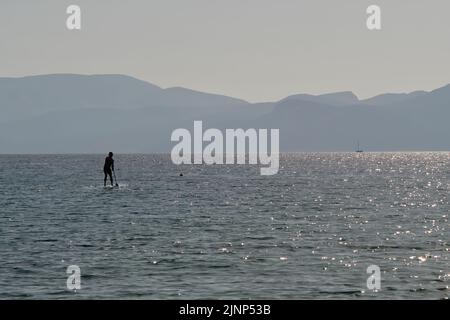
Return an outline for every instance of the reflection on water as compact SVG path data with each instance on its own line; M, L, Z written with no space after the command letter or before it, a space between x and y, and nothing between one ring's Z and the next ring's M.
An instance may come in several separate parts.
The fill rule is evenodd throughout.
M357 298L394 299L404 298L441 299L449 297L449 227L450 155L446 153L419 153L351 154L312 153L282 155L279 175L259 176L259 166L174 166L167 155L116 155L119 188L103 189L102 156L0 156L0 298L149 298L153 299L176 298L187 299L210 298L281 298L290 299L323 298L344 299ZM70 265L80 265L82 276L82 289L76 293L66 290L66 268ZM378 265L381 269L381 291L374 293L366 288L368 265Z

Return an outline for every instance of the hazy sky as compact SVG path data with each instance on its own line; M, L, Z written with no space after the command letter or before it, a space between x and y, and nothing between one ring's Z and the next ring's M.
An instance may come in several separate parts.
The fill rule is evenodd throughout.
M293 93L321 93L351 89L362 99L383 92L400 92L435 88L450 83L450 0L327 0L72 0L0 0L0 77L55 73L119 73L134 76L164 87L178 86L239 97L253 102L279 99ZM82 10L82 31L70 31L66 29L66 7L71 4L78 4ZM369 31L366 27L366 8L371 4L378 4L382 10L382 31Z

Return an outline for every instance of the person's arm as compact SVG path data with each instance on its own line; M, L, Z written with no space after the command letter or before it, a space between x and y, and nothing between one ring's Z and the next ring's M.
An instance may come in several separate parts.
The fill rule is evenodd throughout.
M114 169L114 160L112 160L112 171L116 171Z

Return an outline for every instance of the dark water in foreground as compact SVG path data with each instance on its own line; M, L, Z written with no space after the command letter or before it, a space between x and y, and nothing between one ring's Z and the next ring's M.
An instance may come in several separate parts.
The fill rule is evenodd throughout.
M160 299L240 298L245 299L365 298L386 299L444 299L450 295L449 193L450 189L450 153L418 153L348 154L287 154L282 156L280 174L269 177L260 176L258 166L174 166L167 155L116 155L120 188L107 190L102 187L102 155L61 156L0 156L0 299L16 298L75 299L79 298ZM382 271L381 291L373 293L366 286L366 267L376 264ZM75 293L66 289L66 269L70 264L81 267L81 290ZM184 177L177 176L183 170Z

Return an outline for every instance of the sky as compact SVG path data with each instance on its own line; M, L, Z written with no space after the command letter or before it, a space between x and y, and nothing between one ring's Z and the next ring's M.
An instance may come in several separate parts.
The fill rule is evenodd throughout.
M353 91L359 98L367 98L380 93L435 89L450 83L450 0L339 0L118 0L0 0L0 77L18 77L30 75L56 73L107 74L126 74L165 87L181 86L197 90L228 95L254 102L278 100L292 94L303 93L318 94L339 91ZM366 26L366 8L372 4L380 5L382 12L382 30L370 32ZM73 3L81 7L82 30L71 31L66 28L66 8Z

